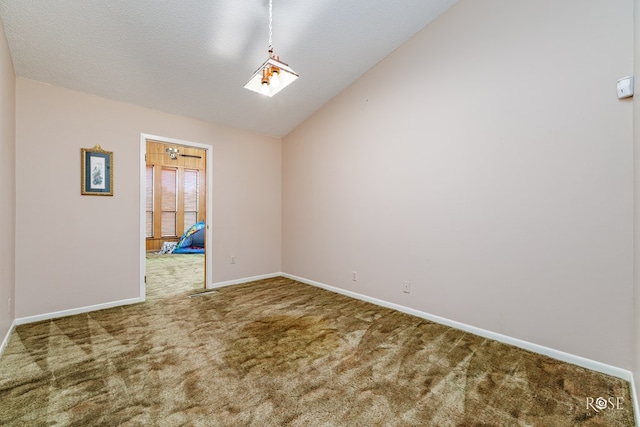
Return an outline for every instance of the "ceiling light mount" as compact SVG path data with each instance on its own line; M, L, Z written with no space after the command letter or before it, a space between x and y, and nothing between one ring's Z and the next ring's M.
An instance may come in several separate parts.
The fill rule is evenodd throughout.
M179 149L178 149L174 147L169 147L165 150L172 160L176 160L179 152Z
M245 88L262 94L271 97L283 89L298 78L299 75L285 63L280 60L279 56L274 54L272 39L272 0L269 0L269 39L268 58L254 73L250 79L244 86Z

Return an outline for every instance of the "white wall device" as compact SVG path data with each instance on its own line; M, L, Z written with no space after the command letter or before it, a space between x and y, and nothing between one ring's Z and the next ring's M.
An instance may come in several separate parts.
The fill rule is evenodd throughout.
M633 76L627 76L622 78L617 81L617 94L619 99L625 98L633 96L634 88L633 90L634 82L633 84L634 79Z

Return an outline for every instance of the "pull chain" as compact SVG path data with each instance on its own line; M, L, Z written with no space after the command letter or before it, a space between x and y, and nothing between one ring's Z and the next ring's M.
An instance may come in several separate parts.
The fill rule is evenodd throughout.
M272 0L269 0L269 52L271 53L273 52L272 33Z

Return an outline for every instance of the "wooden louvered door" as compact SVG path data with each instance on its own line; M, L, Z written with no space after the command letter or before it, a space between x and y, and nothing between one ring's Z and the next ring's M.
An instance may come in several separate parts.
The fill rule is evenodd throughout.
M192 225L206 219L206 150L198 148L147 140L146 147L146 251L159 251L162 247L163 243L169 241L177 241L184 232ZM178 153L172 157L166 149L177 149Z

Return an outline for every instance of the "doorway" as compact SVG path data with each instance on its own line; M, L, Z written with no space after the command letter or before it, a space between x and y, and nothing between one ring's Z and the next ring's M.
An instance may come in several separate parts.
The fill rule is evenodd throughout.
M187 141L141 134L140 215L141 236L140 241L140 299L146 300L148 272L147 257L151 256L149 263L155 269L159 261L156 257L163 257L157 253L174 249L177 245L188 251L185 256L171 254L163 259L162 263L171 263L170 257L175 257L177 265L185 264L186 257L197 258L186 263L192 267L198 265L201 258L202 273L201 280L195 281L203 288L208 288L211 283L212 262L211 249L212 245L211 220L212 205L211 190L211 146ZM197 250L199 246L205 246L198 256ZM189 238L180 241L180 237L186 234ZM184 254L184 250L175 250ZM191 234L197 230L199 234ZM193 278L193 271L189 276Z

